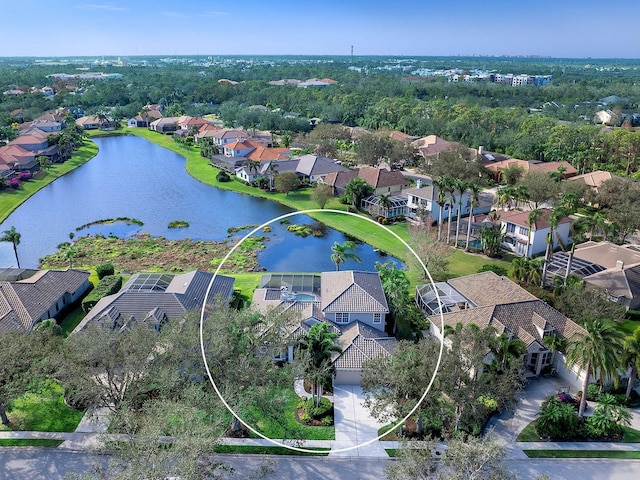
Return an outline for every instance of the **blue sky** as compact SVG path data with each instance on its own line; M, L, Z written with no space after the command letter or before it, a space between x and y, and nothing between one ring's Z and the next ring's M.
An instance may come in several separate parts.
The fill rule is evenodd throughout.
M0 43L0 56L144 55L245 54L349 55L352 44L356 55L538 55L560 57L607 57L640 58L640 50L637 38L637 24L640 19L640 3L636 0L536 0L530 1L480 0L312 0L182 0L31 0L7 2L3 7L3 39Z

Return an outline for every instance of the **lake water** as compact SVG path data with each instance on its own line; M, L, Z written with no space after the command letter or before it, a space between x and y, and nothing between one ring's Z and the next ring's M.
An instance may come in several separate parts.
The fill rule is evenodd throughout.
M59 244L69 240L69 233L74 232L78 236L98 233L126 237L143 232L172 239L191 238L197 240L221 240L227 237L227 228L248 225L259 225L293 210L275 202L215 188L199 182L185 172L185 158L134 135L93 139L101 149L95 158L39 191L12 213L0 226L0 232L15 226L22 237L18 250L22 267L35 268L43 256L55 252ZM336 268L330 259L330 249L334 242L343 242L347 238L341 233L329 228L325 237L298 237L286 230L286 226L275 222L266 248L258 257L259 263L269 271L322 271ZM359 244L355 253L362 259L362 263L348 262L340 268L371 270L376 261L396 260L391 257L382 257L367 244ZM76 228L98 220L119 217L135 218L144 222L144 226L117 224L96 225L76 232ZM15 258L10 244L0 241L0 267L15 266ZM182 229L168 229L168 223L177 220L189 221L190 227ZM313 223L309 217L302 215L289 217L291 223ZM242 237L247 232L240 232L235 235Z

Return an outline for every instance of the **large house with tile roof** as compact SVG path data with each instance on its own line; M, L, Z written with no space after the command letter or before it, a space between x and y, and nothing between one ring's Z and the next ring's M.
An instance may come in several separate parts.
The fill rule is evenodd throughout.
M342 348L343 353L332 358L336 371L335 384L359 384L362 363L369 359L382 355L391 355L395 346L395 339L385 333L386 319L389 309L382 287L379 275L375 272L345 271L335 272L323 272L319 275L307 274L270 274L263 276L259 288L254 291L252 307L261 312L277 309L284 312L294 312L296 316L295 323L288 334L292 341L287 352L282 352L277 359L283 361L292 361L294 352L293 344L299 336L307 332L313 324L324 322L330 325L331 329L339 335L336 341Z
M640 309L640 245L631 244L623 245L617 245L608 241L600 242L589 241L576 246L571 263L570 273L583 279L587 285L602 288L608 293L610 301L618 304L627 309ZM556 275L565 276L569 259L569 252L560 252L555 254L548 268L550 276Z
M416 305L427 315L430 322L429 333L442 341L446 341L442 326L443 321L445 330L449 327L454 328L459 324L468 325L473 324L481 328L492 326L498 335L504 334L511 339L519 339L526 345L526 351L523 360L526 373L531 376L539 376L544 368L554 366L555 355L545 343L545 338L554 335L568 341L573 335L586 333L583 328L506 277L499 276L493 272L483 272L438 283L434 285L430 284L418 286L416 290ZM563 368L557 369L570 375ZM557 361L555 367L562 367Z
M0 334L13 330L30 331L39 322L50 318L54 318L67 307L79 300L90 287L89 279L89 272L72 269L64 271L44 270L6 269L1 272L4 280L0 281Z
M545 252L547 237L551 229L548 221L552 214L552 210L544 207L537 219L530 226L529 221L530 211L512 210L497 212L505 236L501 247L521 257L532 257ZM571 220L568 216L561 219L554 230L553 249L558 248L562 245L566 247L572 243Z
M561 161L545 162L537 160L528 161L512 158L485 164L485 168L491 172L495 181L500 181L502 173L505 169L512 167L518 167L522 168L523 173L533 172L552 173L562 169L564 177L568 179L577 175L577 169L566 161Z
M334 195L344 195L346 190L346 185L355 178L363 178L374 190L374 195L399 193L403 187L407 186L409 182L400 171L391 171L383 168L365 167L358 170L346 170L333 172L326 175L320 182L332 187Z
M189 311L201 309L205 301L212 302L218 298L229 299L233 293L234 278L217 274L207 297L207 291L214 277L212 273L195 270L181 275L154 273L139 273L132 276L118 293L101 298L74 330L76 333L92 322L113 330L126 328L130 322L141 322L158 329L165 322L179 318Z

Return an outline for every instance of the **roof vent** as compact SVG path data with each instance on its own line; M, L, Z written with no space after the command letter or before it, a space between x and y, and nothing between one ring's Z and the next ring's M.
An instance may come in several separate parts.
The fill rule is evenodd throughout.
M617 260L616 264L616 268L619 270L623 270L624 268L624 261L620 260Z

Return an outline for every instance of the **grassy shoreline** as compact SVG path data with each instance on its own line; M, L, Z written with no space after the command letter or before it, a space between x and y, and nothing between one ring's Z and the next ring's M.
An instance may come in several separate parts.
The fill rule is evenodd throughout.
M44 172L40 173L34 178L22 184L21 188L14 190L8 187L0 193L0 198L2 201L0 204L0 223L4 222L10 214L33 195L49 184L87 162L96 156L98 152L98 146L93 142L89 140L76 151L69 160L59 164L52 164L50 168Z
M206 158L202 157L196 147L187 147L176 143L171 136L163 135L146 129L125 127L122 132L143 138L157 145L168 149L186 158L185 169L193 178L207 185L274 201L299 211L319 209L317 204L310 199L309 190L292 191L288 196L283 193L270 193L236 181L228 182L219 182L215 177L220 170L212 166ZM409 265L412 254L394 236L375 224L356 217L327 212L316 212L308 215L314 219L320 221L333 228L398 258ZM483 256L468 254L460 250L454 250L449 260L449 276L453 277L476 273L481 266L487 264L494 264L510 269L510 261L491 259ZM406 242L409 238L406 222L387 227ZM412 287L425 281L420 278L423 273L409 267L408 276ZM324 208L347 212L348 206L339 203L338 198L332 198Z

